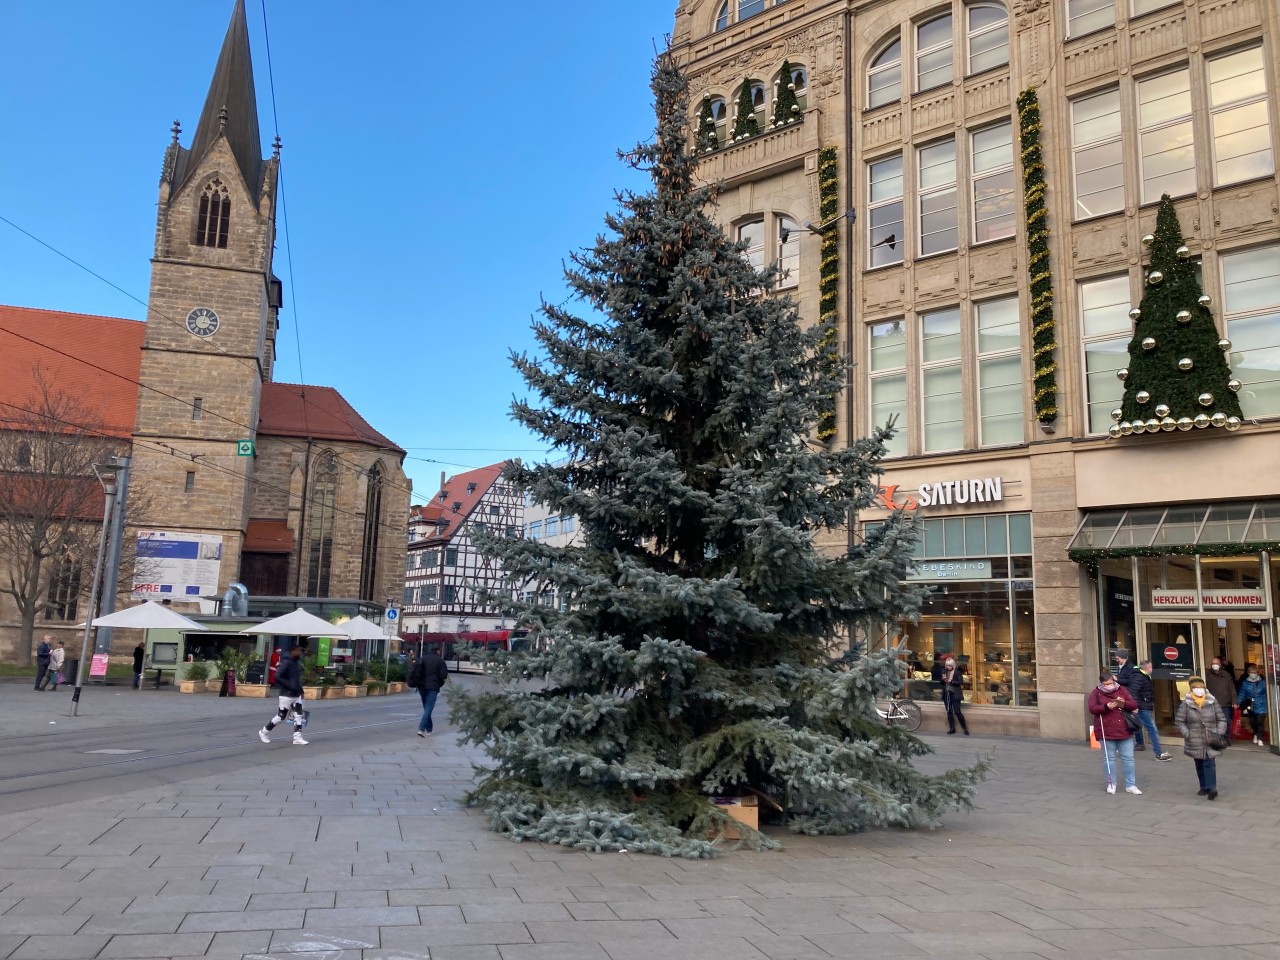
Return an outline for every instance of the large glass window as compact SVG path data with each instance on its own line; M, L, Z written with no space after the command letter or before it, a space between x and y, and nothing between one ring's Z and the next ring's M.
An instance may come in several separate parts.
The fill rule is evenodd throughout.
M956 170L956 148L954 138L918 149L918 171L920 255L924 256L955 249L958 245Z
M1083 219L1121 210L1124 206L1124 173L1120 97L1118 88L1071 101L1075 204L1075 217Z
M868 266L873 267L902 262L904 249L903 162L901 154L868 164L869 194L868 251Z
M338 480L338 469L336 456L329 451L318 457L314 468L309 510L307 595L311 597L328 597L333 552L334 518Z
M765 0L739 0L738 9L738 19L741 20L760 13L764 10L765 4Z
M1233 344L1229 358L1233 376L1243 384L1239 397L1246 417L1280 415L1280 246L1267 246L1222 256L1222 268L1227 336Z
M1179 196L1195 193L1195 155L1189 68L1183 68L1143 80L1138 83L1138 113L1142 192L1142 203L1157 202L1162 195Z
M1068 0L1068 35L1074 37L1109 27L1114 27L1116 21L1115 14L1114 0Z
M753 267L758 271L764 267L765 247L765 239L764 220L760 219L743 224L738 229L738 241L746 246L744 254Z
M964 407L962 365L962 343L959 307L921 315L921 346L923 402L923 447L925 452L958 449L964 446Z
M1267 176L1275 172L1269 124L1266 82L1261 47L1254 47L1208 60L1215 183L1221 185Z
M907 394L906 367L906 342L904 324L900 319L889 322L874 324L870 327L870 428L883 426L892 418L896 418L897 433L887 442L888 456L904 455L908 450Z
M971 166L973 201L974 244L1005 238L1014 235L1016 206L1014 191L1013 150L1011 123L1005 122L976 132L971 135Z
M967 10L969 73L976 73L1008 64L1008 15L1006 9L1000 4L979 3L970 5Z
M923 91L950 83L953 79L953 53L952 18L949 13L918 25L916 31L916 90Z
M872 61L868 77L868 107L875 107L900 100L902 89L901 62L901 40L894 40L879 53Z
M1030 515L1024 514L994 515L918 519L917 564L911 580L931 585L917 622L901 622L885 639L902 643L909 672L905 694L919 700L939 700L942 664L949 655L963 668L965 701L983 704L1036 706L1037 686Z
M1090 433L1106 433L1113 421L1109 412L1120 405L1125 384L1116 377L1116 372L1127 364L1131 325L1128 315L1130 307L1130 288L1128 276L1120 276L1079 283L1078 288L1082 332L1084 344L1088 426Z
M1021 443L1024 439L1020 320L1017 297L1011 297L977 304L979 446Z
M715 26L715 31L720 31L726 29L729 23L730 13L730 7L729 0L724 0L717 11Z
M1136 17L1179 2L1179 0L1131 0L1132 11L1132 15Z

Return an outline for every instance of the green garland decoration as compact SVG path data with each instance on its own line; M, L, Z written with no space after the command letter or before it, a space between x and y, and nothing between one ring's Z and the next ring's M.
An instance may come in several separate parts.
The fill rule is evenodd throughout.
M1280 550L1280 542L1272 540L1237 543L1188 545L1184 544L1106 548L1102 549L1080 548L1069 550L1068 557L1073 561L1086 564L1095 563L1105 559L1121 559L1133 557L1152 558L1173 555L1183 556L1222 557L1246 556L1265 551L1274 553Z
M1045 173L1040 142L1041 125L1038 97L1034 89L1027 89L1017 97L1020 131L1020 146L1024 185L1024 207L1026 218L1033 337L1034 403L1037 419L1043 424L1054 424L1058 415L1057 398L1058 394L1054 308L1045 198Z
M712 106L711 97L704 97L699 114L695 137L697 152L712 152L719 146Z
M751 91L752 85L757 82L747 78L742 85L738 100L736 116L732 136L735 142L741 139L746 139L758 135L761 131L756 116Z
M820 345L826 356L834 362L839 352L839 230L829 229L823 233L820 255L820 287L819 322L825 327ZM833 146L820 150L818 160L819 222L826 224L836 219L839 204L837 151ZM837 431L837 397L833 395L820 413L817 434L819 441L830 442L835 438Z
M794 89L795 85L792 76L792 68L788 60L784 60L781 67L774 100L774 107L772 121L774 127L781 127L797 121L801 119L801 113Z

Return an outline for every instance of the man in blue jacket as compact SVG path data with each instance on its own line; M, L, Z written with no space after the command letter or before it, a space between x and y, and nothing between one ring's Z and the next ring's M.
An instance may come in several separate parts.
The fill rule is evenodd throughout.
M279 723L292 715L294 730L292 741L294 745L305 745L309 742L303 738L301 731L307 717L303 705L301 647L295 643L291 648L289 657L281 660L275 676L275 684L280 691L277 714L259 732L259 738L264 743L270 743L270 732Z
M1153 667L1150 660L1145 660L1139 664L1138 668L1129 671L1127 688L1138 705L1137 715L1142 728L1150 739L1155 761L1171 761L1171 755L1162 751L1153 714L1154 706L1154 689L1151 677ZM1143 732L1139 731L1135 735L1139 742Z

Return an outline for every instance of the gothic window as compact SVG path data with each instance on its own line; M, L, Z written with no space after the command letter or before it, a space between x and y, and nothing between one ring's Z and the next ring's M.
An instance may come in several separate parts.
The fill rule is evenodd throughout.
M373 601L377 585L377 568L382 518L383 470L376 462L368 472L362 554L361 579L361 598Z
M81 586L82 567L78 560L69 555L64 555L59 561L49 584L48 601L45 610L45 620L73 621L77 616L78 602Z
M309 556L307 586L307 595L313 597L329 597L330 574L332 562L335 505L338 481L338 471L336 457L332 452L327 452L319 457L315 466L308 509L310 517L308 543Z
M32 465L32 448L31 443L25 440L18 441L16 452L16 464L19 469L30 469Z
M228 192L221 181L215 178L207 184L199 202L196 241L196 245L226 249L229 231L230 201Z

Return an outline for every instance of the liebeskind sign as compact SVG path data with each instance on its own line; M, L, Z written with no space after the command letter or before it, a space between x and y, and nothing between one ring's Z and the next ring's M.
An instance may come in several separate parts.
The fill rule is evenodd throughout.
M1228 589L1183 590L1159 588L1153 588L1151 592L1151 608L1158 610L1194 610L1199 609L1230 610L1262 610L1267 606L1263 590L1250 588Z

